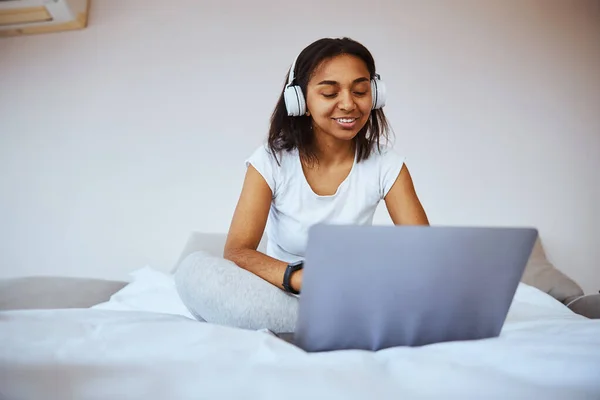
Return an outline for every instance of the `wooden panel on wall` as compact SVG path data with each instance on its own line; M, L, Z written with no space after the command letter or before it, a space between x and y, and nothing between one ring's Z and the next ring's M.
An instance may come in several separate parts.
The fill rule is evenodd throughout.
M30 7L4 10L0 9L0 26L6 25L28 23L48 21L53 20L52 16L44 6L40 6L38 7Z
M48 33L81 29L87 27L90 4L90 0L64 0L75 7L70 9L74 15L73 19L66 21L54 21L52 14L45 6L34 7L0 10L0 38L23 35ZM13 28L10 25L19 25ZM38 18L38 20L33 19Z

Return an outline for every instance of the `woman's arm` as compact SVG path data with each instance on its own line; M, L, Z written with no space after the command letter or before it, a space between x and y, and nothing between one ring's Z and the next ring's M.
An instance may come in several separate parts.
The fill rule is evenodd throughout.
M256 250L264 233L272 198L272 191L262 176L253 166L249 165L245 178L241 194L234 213L228 234L224 250L224 258L229 260L276 286L282 289L282 283L287 263L268 256ZM298 289L301 284L297 279L292 279L290 283L294 289ZM292 277L300 278L296 272Z
M395 225L429 225L428 219L415 191L412 179L406 165L403 166L395 182L384 199L390 216Z

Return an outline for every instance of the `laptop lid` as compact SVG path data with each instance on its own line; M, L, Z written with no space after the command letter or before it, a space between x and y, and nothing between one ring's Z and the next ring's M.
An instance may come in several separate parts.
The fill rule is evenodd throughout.
M537 236L537 230L531 228L397 226L315 225L310 229L306 252L298 319L294 340L295 344L307 351L323 351L343 349L377 350L397 346L417 346L446 341L480 339L498 336Z

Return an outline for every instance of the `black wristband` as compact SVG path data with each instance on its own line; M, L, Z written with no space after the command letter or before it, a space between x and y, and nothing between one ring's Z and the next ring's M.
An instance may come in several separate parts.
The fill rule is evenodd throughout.
M291 285L291 277L293 273L303 268L303 261L299 261L288 265L284 274L283 281L282 285L285 291L294 294L300 294L300 292L294 289Z

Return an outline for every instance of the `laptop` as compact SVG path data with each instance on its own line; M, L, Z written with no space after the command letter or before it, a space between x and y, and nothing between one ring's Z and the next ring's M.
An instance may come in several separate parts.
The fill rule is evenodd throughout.
M442 342L485 339L499 336L513 298L539 233L533 228L415 226L381 226L327 225L319 224L310 228L305 256L302 291L299 302L299 313L295 332L277 335L309 352L357 349L374 351L395 346L419 346Z

